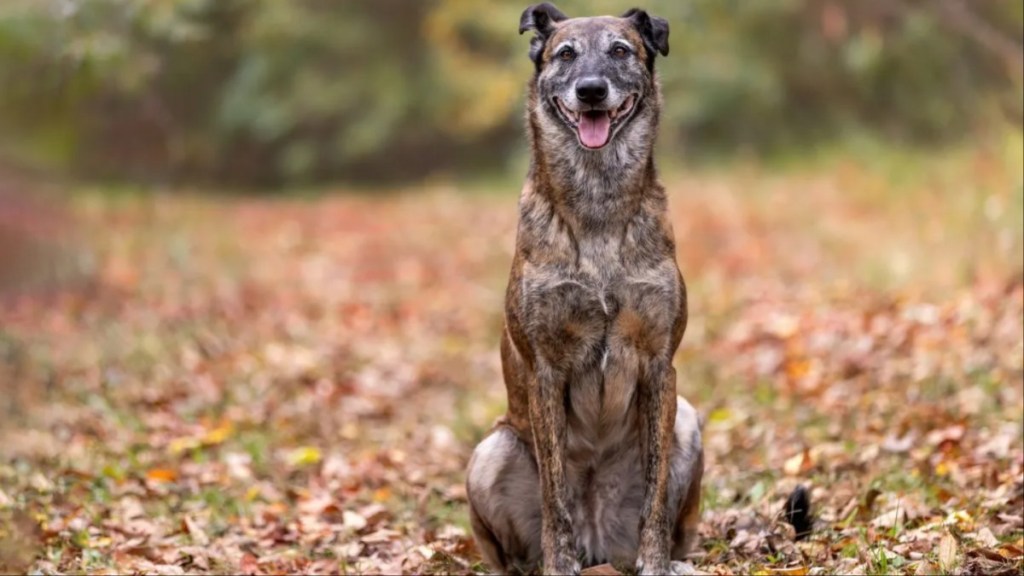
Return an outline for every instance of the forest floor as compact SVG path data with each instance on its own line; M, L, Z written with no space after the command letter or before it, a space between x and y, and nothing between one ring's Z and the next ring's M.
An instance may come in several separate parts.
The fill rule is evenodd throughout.
M186 191L142 195L77 189L66 204L6 222L34 252L34 283L7 288L0 313L0 572L74 573L472 573L484 570L468 529L464 469L471 450L505 408L497 346L516 223L515 189L496 194L437 185L380 195L332 193L285 197L213 196ZM703 416L706 455L701 543L691 561L701 572L778 574L939 573L1020 574L1024 567L1024 197L1019 135L966 149L922 154L836 158L794 168L741 163L667 176L679 261L690 291L690 324L676 359L679 389ZM784 498L799 483L809 487L816 521L810 538L797 542L780 515Z

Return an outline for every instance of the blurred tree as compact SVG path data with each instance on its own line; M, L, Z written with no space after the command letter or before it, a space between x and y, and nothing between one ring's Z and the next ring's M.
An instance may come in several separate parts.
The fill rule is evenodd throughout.
M390 180L418 178L438 170L502 169L521 138L521 103L529 67L526 39L514 33L523 1L423 0L288 1L268 0L3 0L0 9L0 149L20 159L95 177L145 181L202 180L260 185L330 179ZM687 144L690 151L773 150L804 146L842 136L846 131L870 131L887 138L927 143L959 138L1003 109L1018 125L1022 120L1024 5L1018 0L688 0L649 0L647 9L670 20L672 55L658 65L668 105L662 131L670 150ZM610 0L558 2L567 14L620 13L627 5Z

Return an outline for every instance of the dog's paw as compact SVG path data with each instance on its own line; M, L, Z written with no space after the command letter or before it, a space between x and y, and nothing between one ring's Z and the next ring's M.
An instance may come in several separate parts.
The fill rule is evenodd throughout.
M565 575L572 576L580 576L582 569L580 562L574 561L574 562L557 565L552 569L550 570L545 567L545 574Z
M645 560L641 558L637 561L636 568L636 572L638 576L647 576L671 574L670 567L670 563Z
M674 576L692 576L700 574L690 562L678 561L671 561L669 571L668 573Z
M543 573L545 574L577 576L581 574L582 567L580 562L574 558L570 557L560 557L549 563L545 563Z

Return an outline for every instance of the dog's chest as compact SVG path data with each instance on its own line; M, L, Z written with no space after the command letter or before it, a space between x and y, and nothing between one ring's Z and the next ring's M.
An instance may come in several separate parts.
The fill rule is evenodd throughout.
M673 260L630 256L630 247L622 237L609 236L580 239L576 244L575 258L530 269L524 279L526 327L538 353L555 369L569 377L569 400L570 448L582 461L601 456L624 442L630 443L634 427L633 400L642 364L668 348L674 320L678 310L678 273Z
M523 312L527 333L539 345L537 351L557 369L573 373L597 359L606 369L609 356L615 353L609 347L628 348L643 355L653 355L663 343L661 338L669 336L678 307L678 272L671 258L646 257L638 253L630 240L617 235L596 235L578 239L570 256L538 265L526 267L523 279Z

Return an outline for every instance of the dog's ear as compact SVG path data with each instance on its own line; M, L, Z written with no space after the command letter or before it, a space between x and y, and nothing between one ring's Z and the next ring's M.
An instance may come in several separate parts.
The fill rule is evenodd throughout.
M567 16L550 3L544 2L527 7L521 15L519 27L520 35L528 30L535 30L535 37L531 39L529 55L539 71L544 44L555 29L555 23L566 20Z
M644 10L637 8L632 8L621 16L628 20L635 26L644 42L648 52L648 67L653 68L655 52L667 57L669 51L668 37L669 33L669 24L664 18L649 16Z

